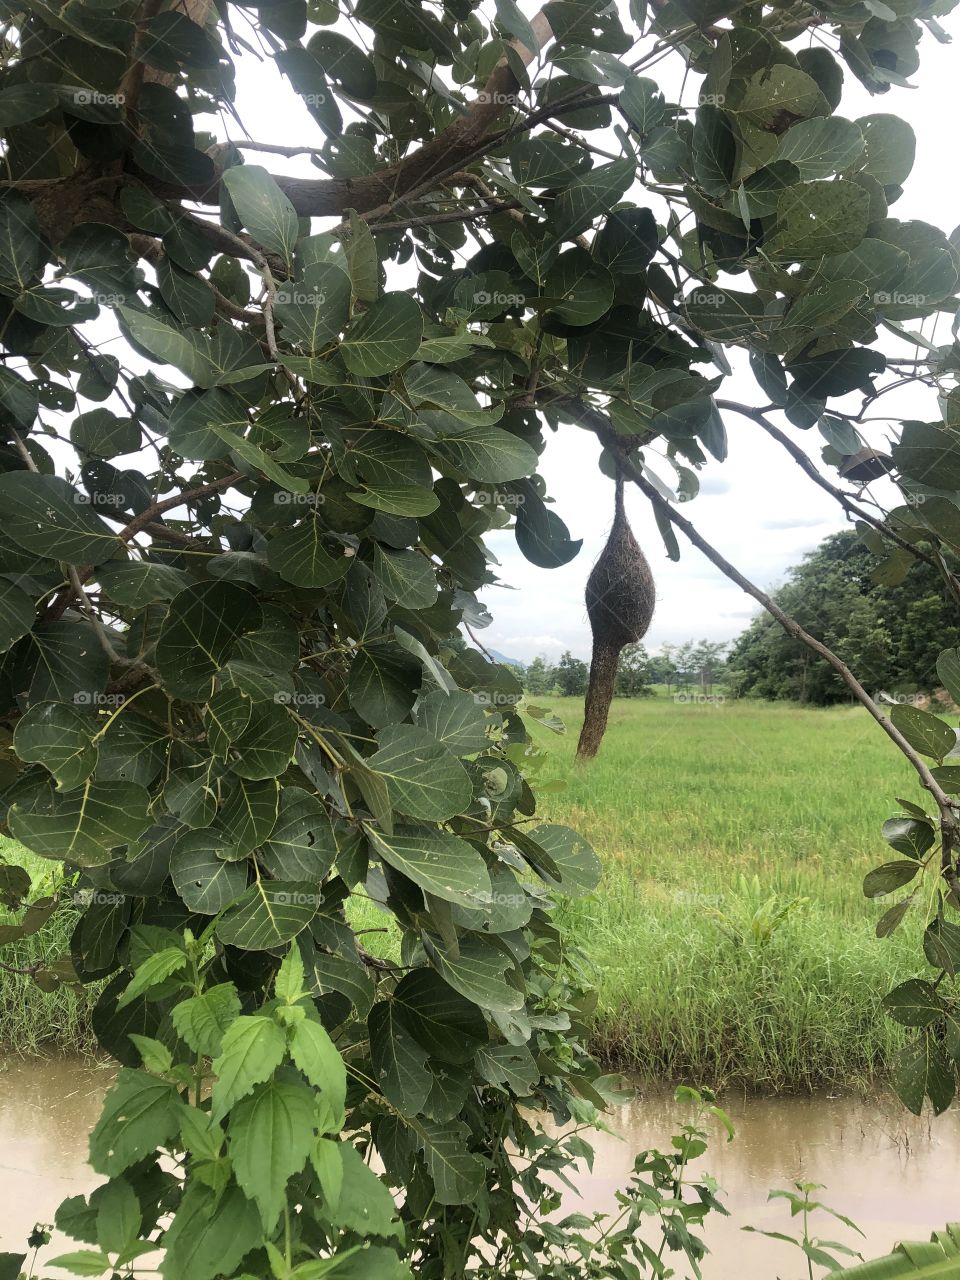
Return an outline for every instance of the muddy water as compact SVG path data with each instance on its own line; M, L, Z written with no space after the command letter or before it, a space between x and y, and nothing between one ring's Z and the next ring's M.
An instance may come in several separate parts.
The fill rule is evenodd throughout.
M806 1273L802 1260L784 1246L738 1229L746 1221L764 1229L791 1231L795 1225L781 1202L767 1205L767 1190L797 1179L826 1183L828 1203L860 1224L867 1239L859 1242L846 1228L825 1219L819 1234L861 1247L867 1257L887 1251L900 1238L925 1238L933 1227L958 1218L957 1187L960 1183L960 1110L929 1123L908 1116L891 1103L865 1103L848 1099L728 1099L724 1102L737 1127L737 1138L729 1145L719 1130L708 1154L692 1167L710 1171L724 1188L732 1219L709 1219L705 1234L712 1253L704 1265L704 1279L797 1280ZM0 1250L19 1250L35 1221L50 1222L62 1198L91 1190L98 1180L85 1166L87 1136L99 1113L101 1098L112 1077L109 1069L72 1061L28 1062L0 1060ZM668 1144L675 1120L688 1114L666 1094L654 1094L621 1109L611 1119L624 1140L599 1136L594 1172L580 1180L580 1200L569 1194L564 1208L612 1209L616 1189L626 1182L636 1150Z

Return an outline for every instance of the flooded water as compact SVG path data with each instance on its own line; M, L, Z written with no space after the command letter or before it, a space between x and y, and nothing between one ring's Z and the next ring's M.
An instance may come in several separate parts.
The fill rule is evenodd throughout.
M930 1230L958 1217L956 1188L960 1183L960 1109L931 1122L910 1117L892 1101L871 1103L839 1098L728 1098L723 1101L737 1128L736 1140L728 1144L720 1127L708 1153L691 1167L711 1172L723 1187L732 1219L710 1218L704 1231L711 1253L703 1265L704 1279L798 1280L807 1273L802 1257L785 1246L739 1229L745 1222L766 1230L796 1230L784 1202L767 1203L767 1190L798 1180L824 1182L826 1202L861 1225L865 1241L827 1218L813 1227L821 1236L851 1244L871 1257L889 1250L899 1238L925 1239ZM70 1060L0 1062L0 1250L21 1250L34 1222L50 1222L61 1199L88 1191L100 1180L85 1167L88 1134L99 1114L101 1098L111 1079L111 1069ZM626 1182L636 1151L650 1146L667 1146L676 1121L690 1116L670 1095L657 1093L622 1108L611 1118L623 1140L598 1135L594 1174L582 1177L579 1197L568 1194L564 1209L612 1210L616 1190Z

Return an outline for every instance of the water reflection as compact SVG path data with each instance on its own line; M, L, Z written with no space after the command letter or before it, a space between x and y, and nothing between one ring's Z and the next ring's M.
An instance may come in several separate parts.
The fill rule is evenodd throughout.
M900 1238L925 1238L933 1228L957 1218L956 1189L960 1175L960 1110L930 1122L910 1117L891 1100L872 1103L840 1098L728 1098L723 1101L738 1130L735 1142L728 1144L719 1126L709 1152L693 1166L711 1172L724 1188L732 1219L709 1219L705 1234L712 1253L704 1265L704 1279L797 1280L806 1275L803 1259L784 1246L739 1230L745 1222L761 1228L792 1231L795 1227L783 1202L766 1203L768 1189L799 1179L826 1183L825 1200L858 1223L867 1237L859 1246L870 1257L886 1251ZM89 1192L100 1179L86 1168L87 1136L99 1115L102 1096L111 1079L112 1069L75 1060L23 1061L0 1061L0 1250L21 1251L34 1222L51 1222L57 1206L66 1196ZM579 1199L568 1193L565 1208L613 1209L616 1190L626 1183L636 1150L668 1144L676 1122L690 1115L666 1093L655 1093L622 1108L611 1119L623 1140L597 1135L594 1173L581 1179ZM816 1230L826 1238L857 1243L846 1229L825 1219Z

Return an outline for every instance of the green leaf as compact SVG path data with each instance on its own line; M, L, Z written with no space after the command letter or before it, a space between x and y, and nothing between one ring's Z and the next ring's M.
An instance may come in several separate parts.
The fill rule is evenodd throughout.
M325 350L342 331L350 316L351 279L341 267L330 261L311 264L301 281L283 286L277 291L274 309L285 339L298 344L312 354ZM315 360L307 362L303 358L287 357L284 362L290 370L310 381L323 381L322 373L328 370L331 383L335 384L345 380L332 365Z
M117 1009L125 1007L131 1001L176 973L187 967L187 955L179 947L170 947L151 954L136 970L130 982L117 1002Z
M403 1009L404 1025L432 1059L457 1064L469 1062L488 1037L486 1022L479 1008L452 988L431 967L421 967L405 975L394 990L392 1002Z
M882 834L887 843L898 852L907 856L919 859L934 843L934 833L932 825L928 822L911 818L897 818L888 819L883 825Z
M96 866L111 860L115 849L133 843L150 825L149 795L142 787L128 783L100 783L88 780L81 788L53 795L41 810L24 811L17 804L10 809L9 820L11 835L39 855L73 862L81 866Z
M214 1120L220 1120L233 1108L236 1102L247 1095L258 1085L270 1078L285 1056L286 1044L282 1030L271 1018L260 1015L242 1015L232 1022L222 1034L220 1054L213 1063L213 1071L216 1078L213 1085L211 1114Z
M240 1002L234 983L221 983L176 1005L171 1014L172 1023L177 1033L195 1053L214 1058L222 1052L222 1041L227 1030L240 1014Z
M167 11L149 16L143 24L144 42L144 61L150 66L175 73L182 66L201 70L215 68L223 55L223 50L205 29L182 12Z
M596 854L587 841L571 828L554 824L545 824L524 830L525 841L520 847L525 856L530 856L532 843L538 847L531 860L546 883L552 884L571 897L581 896L592 891L598 885L601 874L601 866ZM548 861L537 855L545 854Z
M287 785L282 789L278 819L259 853L260 860L273 876L282 880L322 882L331 868L340 850L330 813L318 799L299 788Z
M620 210L610 213L593 243L591 251L596 260L608 268L615 276L636 274L646 269L658 248L660 238L656 220L651 210L642 208Z
M343 1178L343 1166L338 1143L326 1138L318 1137L311 1152L310 1158L321 1187L325 1201L331 1212L335 1212L339 1201ZM305 1280L310 1280L308 1271Z
M371 1054L375 1079L388 1100L406 1115L416 1115L421 1111L431 1089L431 1076L427 1069L427 1054L410 1033L405 1025L402 1009L390 999L374 1005L367 1018Z
M290 1057L314 1087L322 1090L335 1116L341 1114L345 1104L347 1082L345 1065L341 1056L321 1023L308 1018L295 1023L290 1034Z
M147 1156L151 1156L179 1131L178 1097L174 1086L144 1072L122 1067L106 1096L101 1115L90 1136L90 1163L96 1172L113 1177Z
M925 1097L929 1097L935 1114L943 1112L952 1102L956 1087L956 1076L943 1048L929 1031L923 1030L915 1041L906 1045L901 1051L894 1074L894 1087L903 1104L914 1114L920 1115Z
M0 501L4 510L4 534L24 550L42 557L64 561L72 565L98 564L114 557L123 549L123 544L102 520L91 511L87 497L60 478L24 471L0 473Z
M34 120L48 114L59 106L59 97L56 85L27 83L12 84L0 92L0 127L5 128Z
M897 186L902 184L910 174L915 159L916 139L912 128L906 120L891 114L872 114L860 118L855 122L862 132L865 144L866 154L863 171L876 179L884 186Z
M459 756L470 755L483 750L490 744L486 734L487 718L483 708L473 694L458 690L450 693L437 690L419 699L416 708L416 723L453 754Z
M138 452L142 438L139 425L131 418L118 417L106 409L95 409L76 416L70 428L70 440L80 452L103 458L110 458L122 454Z
M243 1257L262 1242L262 1233L257 1213L238 1187L231 1184L220 1195L199 1183L195 1183L184 1192L172 1222L164 1234L164 1275L169 1276L189 1276L191 1280L210 1280L226 1274L236 1274Z
M348 1142L340 1142L339 1146L343 1170L343 1176L339 1201L335 1211L329 1215L335 1225L363 1236L373 1235L383 1238L395 1237L403 1240L403 1228L399 1220L398 1209L388 1189L368 1166L354 1146ZM365 1277L365 1273L361 1271L357 1279Z
M440 899L475 908L490 896L490 878L483 858L472 845L456 836L427 827L403 828L388 837L369 826L367 832L372 851L427 892Z
M440 1205L459 1205L469 1203L479 1192L484 1180L484 1164L481 1158L467 1150L468 1126L459 1122L451 1122L444 1125L421 1118L418 1129L425 1164L434 1184L434 1197Z
M128 334L136 344L162 363L171 365L178 369L198 387L213 387L224 370L216 364L208 340L199 332L187 329L176 329L164 322L155 314L119 305L116 310Z
M504 974L513 968L513 959L493 940L474 935L469 935L460 939L459 951L456 957L428 940L424 942L431 962L445 981L468 1000L486 1011L508 1013L521 1009L525 1003L523 993L505 981Z
M353 210L348 210L350 232L343 242L344 252L348 265L354 299L364 303L373 303L377 299L379 291L379 262L375 238L367 222Z
M620 159L593 169L585 175L575 177L556 199L547 226L548 234L556 242L574 238L593 224L596 218L607 212L622 198L634 179L635 166L632 160Z
M292 263L299 232L298 217L292 203L283 193L267 170L260 166L246 164L226 169L222 181L241 222L260 245L283 258L289 267Z
M0 580L0 653L5 652L19 639L30 631L35 619L35 606L32 598L19 587L6 580Z
M659 85L649 78L632 75L626 78L619 96L619 108L639 134L644 135L661 122L665 112L665 102Z
M570 325L581 326L593 323L609 310L614 298L614 280L607 268L593 258L590 253L578 246L560 255L548 273L544 285L544 295L549 304L548 317Z
M947 690L954 702L960 704L960 649L950 649L941 652L937 659L936 667L938 676L941 682Z
M535 471L537 464L537 454L527 442L501 428L491 425L462 425L450 424L439 427L429 445L442 461L452 464L463 478L496 483L519 479Z
M238 585L223 581L192 585L174 597L161 627L156 646L156 664L170 695L200 702L210 695L212 678L228 660L241 636L260 627L262 620L260 608L252 594Z
M17 723L13 738L14 750L22 760L43 764L54 776L61 791L76 787L87 779L97 765L98 751L92 740L96 725L91 718L67 704L56 702L41 702L33 704Z
M913 859L888 863L872 870L865 876L863 883L863 894L869 898L883 898L914 879L919 872L920 864Z
M902 1025L910 1027L925 1027L935 1022L943 1016L943 1005L932 985L919 979L911 979L897 986L883 998L882 1005L892 1018Z
M360 376L369 377L394 371L415 355L423 336L423 317L419 305L409 294L395 292L387 294L351 323L339 346L347 369Z
M246 864L225 860L218 856L224 845L224 837L213 831L203 829L187 832L178 840L171 855L170 868L173 885L185 905L193 912L208 915L216 915L238 900L246 888L248 870Z
M422 680L422 671L419 663L392 641L370 641L352 659L349 678L349 694L351 706L369 723L375 727L384 727L406 717L413 705Z
M253 702L249 723L232 744L235 757L230 767L242 778L254 780L269 780L284 772L293 759L298 733L297 725L283 703Z
M790 162L796 166L803 181L807 181L826 178L847 168L859 158L864 149L863 135L858 125L839 117L819 117L798 122L781 135L776 154L777 160Z
M456 758L425 730L409 725L391 725L379 731L377 736L378 750L367 761L370 768L385 778L393 807L408 816L428 821L444 821L466 809L472 797L472 786L469 776Z
M778 200L775 235L765 243L765 250L772 258L784 261L797 261L842 253L856 248L864 238L869 222L869 195L865 189L851 181L801 182L786 188Z
M412 549L390 550L377 543L374 547L371 569L385 596L404 608L416 610L429 608L436 602L438 591L435 570L430 560Z
M316 883L307 881L291 882L258 880L231 906L221 915L216 927L217 936L222 942L251 951L269 950L286 943L307 927L319 909L320 897Z
M306 520L276 535L270 540L267 550L267 563L286 581L296 586L308 588L320 588L328 586L345 575L352 563L351 558L341 554L332 554L322 542L328 531L314 516L309 516Z
M230 1152L235 1177L243 1192L257 1203L265 1234L271 1234L286 1200L286 1183L303 1168L314 1144L314 1098L311 1090L301 1085L272 1080L257 1087L252 1094L239 1101L232 1111L229 1124Z
M95 1199L97 1207L97 1237L99 1245L105 1252L116 1254L136 1243L142 1220L140 1205L132 1186L124 1178L116 1178L98 1189L91 1201Z
M890 717L891 722L915 749L925 755L936 758L939 762L953 749L957 741L955 732L936 716L908 704L899 704L892 708Z
M111 1268L111 1261L107 1254L96 1251L84 1250L59 1255L49 1261L48 1265L69 1270L74 1274L84 1276L99 1276Z

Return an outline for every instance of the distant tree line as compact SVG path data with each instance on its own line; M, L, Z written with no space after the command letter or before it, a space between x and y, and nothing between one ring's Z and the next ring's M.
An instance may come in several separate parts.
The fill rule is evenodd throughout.
M617 697L646 697L655 693L654 686L663 685L668 693L694 688L710 694L725 672L724 652L727 645L705 640L663 645L659 654L649 655L642 642L627 646L621 653L615 690ZM583 696L586 691L589 672L588 664L567 650L555 665L541 655L524 668L521 676L525 691L531 695Z
M944 648L960 644L960 630L955 624L956 609L947 607L943 582L935 567L913 560L909 567L896 556L881 563L853 530L830 535L798 565L789 570L786 583L773 595L782 608L845 661L873 691L903 696L933 692L937 686L936 659ZM767 615L756 618L734 644L728 658L726 683L733 694L771 699L790 699L814 705L827 705L849 699L848 690L834 670L789 636Z

